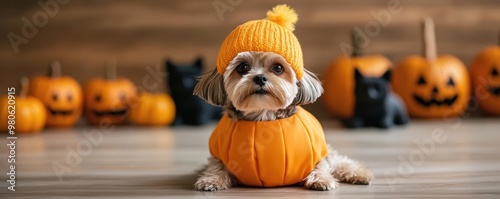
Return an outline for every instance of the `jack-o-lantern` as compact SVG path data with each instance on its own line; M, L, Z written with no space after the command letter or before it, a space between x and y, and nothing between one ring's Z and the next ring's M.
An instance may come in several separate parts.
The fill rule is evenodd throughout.
M21 90L18 96L12 95L5 96L1 97L0 102L0 131L4 132L23 133L37 133L41 131L45 125L46 119L46 111L43 104L40 100L36 98L31 96L27 96L29 84L29 80L26 78L21 79ZM14 128L8 127L13 125ZM10 90L10 92L14 92L14 90Z
M71 127L78 121L81 116L83 105L83 92L81 87L77 81L73 78L68 76L61 76L61 69L59 61L55 61L51 64L48 76L36 76L31 79L30 86L29 95L40 99L44 104L47 111L47 120L46 125L50 127Z
M353 49L351 56L344 55L338 58L328 67L323 76L324 96L324 103L331 113L337 117L344 119L352 117L354 113L355 99L354 89L355 87L354 72L356 68L366 77L381 77L386 71L392 67L391 61L384 56L379 54L367 55L363 55L361 41L363 39L360 34L355 30L351 32Z
M89 80L86 84L84 89L85 103L85 114L87 121L91 124L98 124L102 123L111 124L125 124L128 120L129 110L130 106L136 98L136 87L130 80L122 77L117 77L116 72L116 66L112 64L106 67L106 73L105 78L96 78Z
M443 55L437 56L437 52L434 29L433 19L427 18L424 21L424 49L425 57L415 55L407 57L399 63L393 71L393 78L391 83L394 91L402 97L405 102L410 116L422 118L446 118L459 116L464 113L467 107L470 94L470 89L468 72L464 64L456 57L449 55Z
M485 112L492 115L500 115L500 33L499 36L499 45L490 47L482 51L474 60L470 69L472 82L473 94L479 103L479 107Z
M133 124L144 125L158 126L163 125L168 125L172 123L175 117L175 105L173 99L169 95L161 93L159 94L147 93L145 92L140 94L136 102L131 106L130 111L129 119Z

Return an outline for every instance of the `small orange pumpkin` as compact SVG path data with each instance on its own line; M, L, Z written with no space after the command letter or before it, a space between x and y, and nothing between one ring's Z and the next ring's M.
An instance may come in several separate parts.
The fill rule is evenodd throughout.
M46 112L43 103L38 99L34 97L27 96L29 84L29 80L26 78L21 79L21 93L17 96L12 95L10 96L5 96L0 99L0 131L8 132L23 133L36 133L40 132L43 128L45 124L46 120ZM15 121L14 125L15 129L9 129L9 123L9 119L14 119L10 121ZM13 112L14 118L10 116ZM15 106L15 109L10 107Z
M476 56L470 68L472 82L473 94L479 102L479 107L485 112L492 115L500 115L500 33L499 35L499 44L496 46L489 47L483 50L480 54Z
M445 55L437 56L433 19L427 18L424 21L424 48L425 58L420 56L415 55L409 56L402 60L393 71L393 77L391 83L394 91L401 96L407 106L408 111L410 116L424 118L443 118L454 117L462 115L467 107L470 94L470 89L468 72L464 64L456 57L449 55Z
M354 90L355 86L354 73L356 67L365 77L381 77L386 71L392 67L391 61L384 56L379 54L369 55L363 55L363 54L360 42L361 38L359 34L354 29L351 34L352 38L353 50L351 56L342 56L336 59L327 69L324 74L323 82L324 88L324 97L323 101L329 111L339 118L344 119L352 117L354 112L355 100Z
M47 111L47 120L46 125L50 127L71 127L78 121L81 116L83 105L83 92L81 87L77 81L73 78L68 76L61 76L61 70L59 61L55 61L51 64L48 76L36 76L31 79L30 86L29 95L40 99L44 104Z
M121 77L117 77L116 72L116 65L111 64L106 67L106 74L105 78L96 78L92 79L87 82L84 90L85 114L87 121L91 124L99 124L103 122L111 124L123 124L128 121L129 109L130 106L136 98L136 87L131 80Z
M159 126L164 125L168 125L172 123L175 117L175 105L172 98L169 95L161 93L158 94L148 93L145 92L140 94L138 98L136 103L131 106L130 111L129 119L133 124L144 125Z
M233 121L226 113L220 121L211 136L209 141L209 145L211 154L220 159L231 172L242 183L246 185L267 187L282 186L294 184L301 182L314 168L317 162L318 162L327 155L328 151L321 125L314 116L299 106L298 111L292 116L287 118L270 121L243 121L245 120Z

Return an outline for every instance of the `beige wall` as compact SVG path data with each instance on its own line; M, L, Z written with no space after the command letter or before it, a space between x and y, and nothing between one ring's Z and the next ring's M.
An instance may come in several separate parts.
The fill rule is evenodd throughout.
M387 11L388 0L351 1L347 0L320 0L258 1L242 0L240 4L232 6L233 11L224 13L221 21L213 5L214 0L172 1L149 0L137 1L81 1L73 0L64 5L59 5L59 10L54 17L49 17L47 24L39 28L33 38L27 38L28 43L19 45L19 53L15 53L6 35L11 32L22 36L23 16L31 22L34 15L39 15L44 10L33 1L20 3L16 1L3 1L0 5L0 34L2 38L0 42L0 89L13 84L22 76L31 76L45 73L47 66L52 59L59 59L63 65L63 73L74 77L82 83L94 76L102 75L102 68L108 59L117 59L119 74L131 78L138 85L147 74L146 66L160 64L168 57L180 62L188 62L199 54L204 57L209 68L214 67L217 52L220 44L227 34L237 25L246 21L265 17L265 12L276 4L287 3L297 10L299 18L295 33L302 45L306 67L317 73L321 73L332 60L341 54L339 47L340 42L349 42L349 31L355 27L363 28L375 19L371 12ZM431 16L435 19L439 53L454 54L468 65L479 50L485 47L496 43L500 26L500 1L496 0L420 0L399 0L402 12L391 15L391 20L370 42L366 49L366 53L382 53L397 62L406 55L421 52L420 31L420 19L424 16ZM321 110L321 104L311 106L319 115L327 115ZM226 4L231 0L215 0ZM163 85L155 91L161 91L165 89Z

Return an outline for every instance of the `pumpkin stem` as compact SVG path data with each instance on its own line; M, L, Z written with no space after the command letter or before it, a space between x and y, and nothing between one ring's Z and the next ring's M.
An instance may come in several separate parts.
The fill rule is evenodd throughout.
M117 78L116 61L115 59L110 59L107 64L105 68L105 76L106 80L116 80Z
M29 79L27 77L23 77L20 79L21 89L19 96L21 98L25 98L27 96L29 88Z
M358 32L354 30L352 30L351 33L353 49L351 56L354 57L359 57L363 55L363 50L361 46L361 42L362 38Z
M425 17L423 21L423 30L424 54L427 60L429 61L433 61L436 59L437 55L437 48L435 34L435 27L432 18L428 17Z
M50 65L49 69L48 76L53 78L58 77L62 76L61 75L61 65L59 61L58 60L54 60Z

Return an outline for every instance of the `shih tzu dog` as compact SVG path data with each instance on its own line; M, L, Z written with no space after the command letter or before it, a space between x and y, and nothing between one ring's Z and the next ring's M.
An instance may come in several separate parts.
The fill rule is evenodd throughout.
M230 151L224 154L214 155L221 147L212 145L215 138L211 138L210 150L213 155L195 183L195 189L203 191L213 191L226 189L239 184L254 186L279 186L295 184L303 184L307 189L320 190L330 190L336 188L338 182L343 182L355 184L369 184L373 177L372 173L358 162L340 154L333 150L325 143L322 128L315 118L299 106L311 103L321 96L323 89L319 80L314 74L303 68L302 53L298 41L293 34L293 25L297 20L297 16L293 10L285 5L281 5L268 12L268 19L251 21L237 27L225 40L218 55L217 68L200 77L194 93L211 104L222 107L225 115L214 132L227 128L234 131L239 122L269 125L265 128L273 129L276 121L280 121L278 125L282 125L284 121L297 115L307 119L293 120L292 125L296 125L297 121L304 123L305 129L318 131L316 137L308 137L316 140L315 144L310 144L313 149L309 152L301 149L302 145L308 145L309 141L299 140L285 146L300 149L300 154L285 154L284 167L290 168L294 166L299 167L280 173L272 170L279 167L266 166L274 163L273 152L282 153L275 150L271 144L259 146L256 142L257 138L252 138L255 146L251 150L250 155L245 157L244 163L230 159L232 154L234 159L241 155L246 155L240 146L246 146L241 143L235 143L235 137L248 131L256 131L253 135L258 137L259 130L239 128L237 132L230 134L231 138L225 137L216 138L217 143L230 142L227 150L240 150L234 153ZM291 137L299 132L286 126L280 126L281 132L268 132L270 137ZM258 151L265 147L269 150L263 155L271 157L264 162L258 156ZM299 156L314 156L320 154L314 162L302 161ZM245 170L251 162L258 162L255 171ZM257 183L244 179L256 172ZM277 183L267 183L274 175L281 175ZM298 174L298 180L287 180L287 176ZM310 168L301 169L302 165L312 165ZM312 120L311 125L303 120Z

